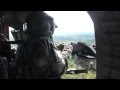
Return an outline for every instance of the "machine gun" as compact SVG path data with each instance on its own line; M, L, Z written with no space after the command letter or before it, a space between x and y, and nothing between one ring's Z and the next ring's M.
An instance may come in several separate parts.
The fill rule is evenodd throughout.
M82 42L78 42L76 45L76 43L72 43L73 47L73 51L72 54L74 61L75 59L75 64L76 64L82 67L83 68L88 69L86 70L93 69L91 70L96 70L96 52L95 48L86 44Z

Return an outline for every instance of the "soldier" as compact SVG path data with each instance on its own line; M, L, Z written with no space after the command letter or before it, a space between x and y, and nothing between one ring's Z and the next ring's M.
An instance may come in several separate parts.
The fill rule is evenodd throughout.
M67 61L68 58L72 51L72 47L70 44L67 48L65 47L62 51L62 53L60 53L56 47L55 47L52 36L54 32L56 26L53 18L42 11L37 11L32 13L27 17L26 21L27 25L27 30L25 31L28 37L24 44L22 44L18 47L16 61L17 59L17 66L16 64L17 70L17 79L59 79L65 72L66 74L68 64Z

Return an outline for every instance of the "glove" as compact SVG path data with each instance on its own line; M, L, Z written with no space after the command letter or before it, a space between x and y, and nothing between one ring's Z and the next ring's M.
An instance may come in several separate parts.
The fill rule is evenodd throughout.
M65 45L62 51L62 52L67 51L71 54L73 50L73 46L71 45Z
M64 58L69 59L69 57L71 54L73 50L73 46L71 45L65 45L63 50L62 51L62 56L63 54Z

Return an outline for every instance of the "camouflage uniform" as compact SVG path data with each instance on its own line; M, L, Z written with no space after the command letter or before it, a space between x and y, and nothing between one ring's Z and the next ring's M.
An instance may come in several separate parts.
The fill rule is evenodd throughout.
M66 74L67 68L67 60L72 51L72 46L69 46L67 49L66 47L62 53L61 54L58 50L54 45L52 37L55 28L55 24L53 18L52 18L46 14L42 12L36 12L27 17L29 17L27 21L28 29L26 32L29 36L25 43L20 45L18 48L16 60L17 60L17 72L18 70L17 77L19 79L53 79L57 79L61 77L65 72Z

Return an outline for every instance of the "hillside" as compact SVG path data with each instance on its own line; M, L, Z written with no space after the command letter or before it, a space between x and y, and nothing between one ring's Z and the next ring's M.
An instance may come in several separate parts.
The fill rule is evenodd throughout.
M89 45L91 45L95 44L95 38L94 34L89 33L87 34L74 34L62 35L56 36L58 35L54 35L54 38L53 38L55 42L55 43L59 43L63 42L66 43L75 42L82 41Z

